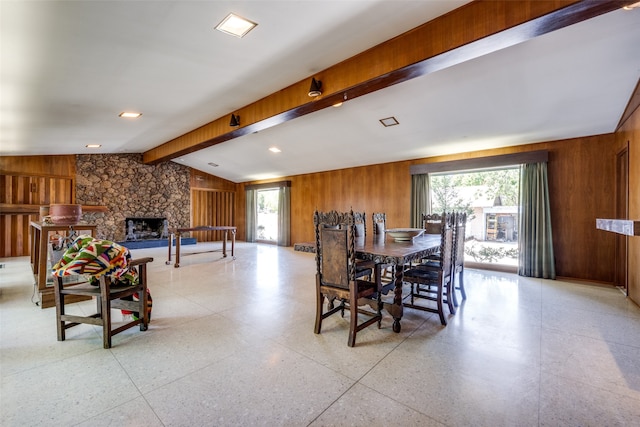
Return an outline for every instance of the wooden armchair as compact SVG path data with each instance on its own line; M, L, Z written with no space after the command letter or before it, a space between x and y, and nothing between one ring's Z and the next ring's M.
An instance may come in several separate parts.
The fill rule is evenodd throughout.
M352 213L339 213L335 211L324 213L315 211L314 220L316 235L316 260L317 268L316 277L317 305L315 326L314 333L321 334L322 320L338 312L343 316L346 308L350 310L350 321L348 346L355 346L357 332L377 322L380 328L382 316L381 292L378 283L356 278L355 235L355 227ZM359 304L375 306L375 312L359 308ZM358 313L366 315L370 318L358 324ZM326 313L324 310L325 297L328 301ZM336 308L334 300L338 300L340 303ZM367 298L374 298L378 301L368 301Z
M146 257L129 261L129 268L137 269L138 275L138 283L134 285L121 285L114 281L108 276L103 275L98 278L99 285L95 286L87 282L80 284L63 286L63 277L54 277L54 291L55 299L58 341L64 341L66 329L82 324L88 324L102 326L103 332L103 346L106 350L112 346L112 336L117 334L136 325L140 325L140 331L148 330L149 316L147 286L147 263L152 262L154 258ZM95 297L97 302L97 313L89 316L69 315L65 313L65 299L66 295L79 295ZM139 313L138 318L124 324L113 330L111 324L111 308L127 310ZM124 298L131 298L134 294L138 294L138 301L127 300Z

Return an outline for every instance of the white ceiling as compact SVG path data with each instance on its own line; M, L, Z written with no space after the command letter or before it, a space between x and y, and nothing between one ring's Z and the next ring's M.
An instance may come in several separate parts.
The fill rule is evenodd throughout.
M467 1L315 0L287 1L14 1L0 0L0 154L9 155L104 153L139 153L159 145L259 99L460 6ZM504 50L345 102L342 107L327 109L181 157L175 161L236 182L262 179L497 147L613 132L640 76L640 9L629 11L619 10ZM212 30L231 11L259 23L243 40ZM142 118L134 120L118 119L119 112L127 110L142 111ZM401 125L384 128L378 120L394 115ZM84 147L92 142L103 146L95 151ZM275 155L266 149L275 145L283 151Z

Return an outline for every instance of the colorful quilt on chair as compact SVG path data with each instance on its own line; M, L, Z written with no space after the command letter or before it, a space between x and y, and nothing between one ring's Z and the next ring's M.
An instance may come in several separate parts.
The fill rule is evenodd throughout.
M137 284L138 278L136 269L129 270L128 266L131 256L128 249L112 241L97 239L87 235L80 235L65 252L59 262L55 264L52 270L52 274L59 277L73 275L89 275L93 279L105 275L121 282L128 282L132 284Z

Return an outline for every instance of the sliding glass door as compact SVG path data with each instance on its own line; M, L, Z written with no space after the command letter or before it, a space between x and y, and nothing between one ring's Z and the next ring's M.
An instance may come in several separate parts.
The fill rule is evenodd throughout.
M516 270L518 263L518 218L519 166L498 169L430 174L431 210L435 213L455 211L467 211L468 221L466 228L465 263L480 267Z
M256 195L256 226L255 231L256 241L267 243L277 243L278 239L279 209L279 188L272 188L257 190Z

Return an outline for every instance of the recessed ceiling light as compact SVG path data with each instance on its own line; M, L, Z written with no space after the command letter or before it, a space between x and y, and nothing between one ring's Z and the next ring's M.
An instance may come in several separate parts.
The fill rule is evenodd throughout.
M86 148L100 148L101 146L101 144L88 144L87 143Z
M214 167L218 167L219 165L215 163L211 162L207 163L208 165Z
M129 112L121 112L119 115L119 117L124 118L137 118L141 116L142 115L141 113Z
M278 153L282 151L279 148L275 147L270 147L269 150L270 151L274 153Z
M395 117L387 117L389 118L380 119L379 121L386 127L394 126L399 124L399 123Z
M239 38L243 37L258 24L237 15L230 13L215 27L216 30L232 35Z
M623 7L624 10L631 10L635 8L640 8L640 1L635 3L634 3Z

